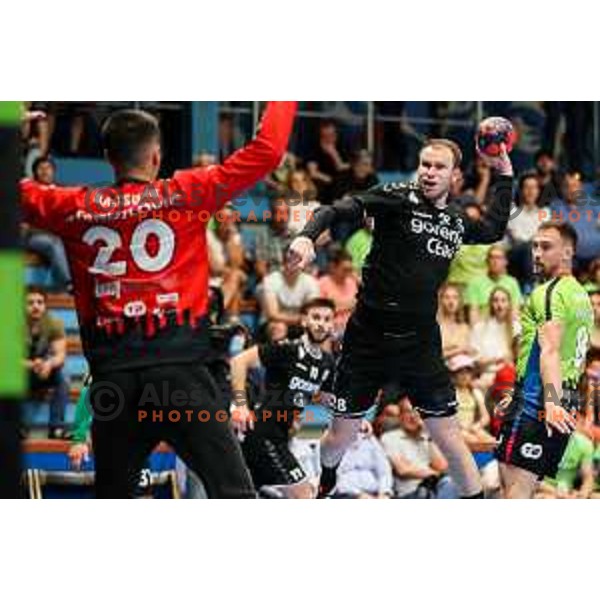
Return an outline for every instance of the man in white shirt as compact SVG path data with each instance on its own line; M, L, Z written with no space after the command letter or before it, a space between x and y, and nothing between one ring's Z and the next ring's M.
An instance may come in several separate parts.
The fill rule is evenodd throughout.
M458 492L451 480L445 475L448 468L448 464L445 458L432 441L425 429L423 421L417 412L413 408L408 399L403 399L399 404L399 427L382 435L381 442L393 469L395 498L414 499L427 496L425 486L436 499L458 499Z

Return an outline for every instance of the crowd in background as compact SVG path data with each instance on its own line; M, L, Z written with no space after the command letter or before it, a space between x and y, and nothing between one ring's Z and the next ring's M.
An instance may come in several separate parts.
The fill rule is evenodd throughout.
M590 393L600 389L600 203L571 159L565 170L556 160L553 147L538 150L534 169L520 173L515 188L513 211L504 242L495 246L464 246L452 265L448 281L439 291L439 316L444 356L456 387L460 407L459 416L465 439L477 458L488 495L499 493L498 467L492 456L497 428L492 407L499 389L514 382L522 306L535 284L531 254L532 239L540 223L550 219L568 220L580 235L575 271L588 290L594 307L595 325L584 385ZM298 335L301 308L311 297L329 297L336 303L334 350L341 341L359 289L362 268L368 258L374 224L367 222L359 231L333 230L320 239L317 260L306 272L293 271L286 263L286 248L317 207L378 184L379 178L372 156L364 149L345 146L334 121L320 122L313 144L303 157L289 153L281 167L265 181L271 218L266 223L238 223L235 206L225 207L221 218L213 220L208 231L211 285L221 289L228 321L240 322L249 311L255 313L253 337L275 341ZM456 497L453 484L446 476L447 462L430 440L423 423L406 398L394 397L394 390L383 390L379 413L374 416L373 424L347 454L341 467L337 491L338 497ZM597 401L579 424L556 481L546 481L540 493L544 497L591 497L600 486L600 420ZM54 421L60 420L66 398L60 369L64 360L64 334L59 323L44 320L39 313L46 297L37 289L27 296L31 351L28 360L33 390L53 389ZM478 160L458 171L452 195L472 219L482 219L487 209L491 179L490 170ZM26 248L42 257L51 268L57 289L69 292L72 284L61 241L46 233L23 226L23 232ZM40 155L31 166L34 178L44 183L56 183L56 166L48 154L52 120L34 135ZM83 141L79 123L89 115L93 103L72 103L73 120L67 136L69 151L75 154ZM205 167L224 157L202 153L194 163ZM576 149L569 148L570 157L578 156ZM53 421L53 436L60 426Z

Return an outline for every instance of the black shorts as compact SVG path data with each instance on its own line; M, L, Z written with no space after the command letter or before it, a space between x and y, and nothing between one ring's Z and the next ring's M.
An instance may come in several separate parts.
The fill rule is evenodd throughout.
M243 443L242 447L247 466L250 470L255 487L259 489L264 486L289 485L299 484L306 480L306 474L288 447L288 441L284 439L265 437L250 431Z
M343 343L342 354L338 363L331 409L336 416L361 417L373 407L380 389L389 386L398 391L398 397L408 394L414 406L424 418L454 416L457 410L456 393L443 360L440 330L435 319L419 320L386 314L361 307L354 314L348 324Z
M504 421L500 432L499 443L496 453L499 462L521 468L536 475L541 479L548 477L555 477L571 436L553 431L552 436L548 435L545 420L529 418L522 413L514 418Z
M256 494L239 445L230 428L228 411L224 410L219 391L206 366L190 364L170 364L105 374L92 373L94 381L90 388L90 408L93 416L92 439L96 468L96 495L101 498L121 498L132 497L138 494L140 472L148 456L161 441L169 444L177 454L201 479L210 498L255 498Z

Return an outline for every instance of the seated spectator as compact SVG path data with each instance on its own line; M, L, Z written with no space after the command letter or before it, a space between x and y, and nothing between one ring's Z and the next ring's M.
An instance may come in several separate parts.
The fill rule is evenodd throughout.
M521 331L520 323L514 319L510 293L502 288L494 288L489 299L489 316L474 325L471 336L471 344L475 351L475 357L480 372L480 376L477 385L486 392L495 380L497 371L505 364L514 364L516 353L516 341Z
M520 178L516 205L513 209L515 216L509 221L507 229L507 241L510 247L509 262L512 272L525 289L531 290L534 284L533 262L532 255L532 240L541 223L549 220L550 214L548 210L541 207L540 202L541 190L536 174L529 172Z
M463 245L458 252L451 264L448 279L449 282L460 286L464 289L472 281L485 275L487 271L486 266L486 258L490 245ZM476 221L481 221L483 214L482 208L475 199L471 197L462 205L464 210L469 219Z
M591 422L592 426L593 439L596 443L600 443L600 348L592 348L588 353L586 360L586 370L582 382L581 390L584 390L586 402L586 418Z
M560 464L558 472L555 478L547 478L540 485L536 498L557 499L589 499L594 491L595 484L594 463L594 454L595 450L589 423L584 414L580 413L577 423L577 429L571 437Z
M556 198L559 190L558 173L557 165L552 152L545 149L540 149L535 156L535 168L537 177L541 192L540 202L541 206L547 206L550 202Z
M282 321L272 320L267 323L266 331L267 340L272 343L279 342L287 339L288 335L288 328L286 323Z
M334 178L332 186L332 196L334 200L342 199L345 196L353 193L367 190L375 186L379 183L379 179L375 172L372 157L369 152L365 150L361 150L352 155L350 163L350 169L337 174Z
M27 426L39 403L49 398L50 403L49 438L58 438L63 437L65 409L69 399L69 391L67 381L62 371L66 358L66 338L63 324L60 320L49 315L46 306L46 292L40 288L30 287L27 292L26 299L27 325L27 357L24 363L28 373L31 399L25 406L25 425Z
M360 435L358 439L345 453L337 472L337 482L332 498L347 499L389 499L392 495L393 480L391 467L386 455L380 443L372 433L368 432Z
M470 329L465 320L460 287L450 283L446 283L440 288L439 295L439 303L438 320L442 337L442 346L444 359L447 361L458 355L471 354L472 350L470 343Z
M291 172L296 171L298 167L298 159L292 152L287 152L279 167L268 176L265 178L265 182L270 192L279 196L280 195L284 194L288 186L289 177Z
M288 228L293 235L299 234L304 228L308 221L320 205L317 199L317 191L315 185L310 179L306 171L302 169L297 169L289 172L285 195L289 209L289 219Z
M449 368L456 391L457 399L459 404L458 411L458 416L464 439L472 452L481 452L494 450L497 441L487 430L490 424L490 416L487 410L483 393L474 386L474 378L475 362L472 357L465 355L457 355L449 363Z
M307 167L310 177L316 184L320 201L325 204L330 204L333 199L333 183L336 176L349 169L349 165L346 161L346 152L340 147L336 125L331 121L321 121L319 128L319 138L316 146L307 158Z
M193 167L202 168L211 166L216 164L217 159L215 155L207 151L201 151L198 155L194 157L192 164Z
M240 305L247 276L245 270L245 257L242 239L234 219L233 212L228 206L217 213L215 230L207 228L207 242L209 254L210 274L210 285L221 289L223 296L224 308L229 317L234 319L239 317Z
M372 218L367 219L364 227L358 230L350 236L345 245L345 249L351 257L354 270L360 280L362 276L362 270L366 260L371 250L373 237L373 228L374 222Z
M53 282L57 290L63 290L72 291L72 280L67 258L62 241L57 237L42 230L31 228L25 224L23 228L24 242L26 249L40 256L47 264L50 270ZM33 162L33 177L35 181L48 185L54 185L56 168L52 159L48 157L40 157Z
M591 334L591 347L596 349L600 349L600 291L596 291L590 295L591 300L594 314L594 327Z
M517 315L522 302L522 296L519 285L516 279L507 273L507 259L505 249L501 246L497 245L490 248L487 255L487 273L471 281L467 287L465 294L465 302L469 309L470 324L475 324L487 315L487 310L490 305L490 295L495 288L501 287L510 293L511 303Z
M274 320L283 322L289 327L294 326L299 326L301 319L301 310L303 305L310 300L320 296L318 281L312 275L290 268L288 264L284 262L283 268L270 274L265 277L260 294L263 318L268 321Z
M284 262L285 252L292 240L293 236L289 230L290 208L284 197L271 198L270 207L271 218L267 226L262 226L257 230L255 242L255 262L254 266L256 275L259 282L270 272L280 270Z
M319 278L320 296L333 300L336 306L335 319L335 334L338 338L342 336L344 332L348 321L356 304L356 299L358 292L358 279L354 271L350 255L344 249L339 249L333 253L329 266L329 274Z
M600 292L600 258L595 258L590 264L588 269L587 280L584 285L585 288L590 294L594 292Z
M550 204L551 218L555 220L569 222L576 230L578 237L577 251L576 256L578 272L584 272L592 260L600 256L600 230L598 226L600 218L600 207L597 201L586 197L581 174L575 171L570 171L564 176L561 186L561 198L555 200Z
M432 497L440 499L454 499L458 497L456 487L446 474L449 464L427 434L423 421L416 410L414 410L408 399L402 399L399 404L399 415L398 428L384 433L381 438L381 442L391 464L394 477L394 490L396 498L405 499L412 499Z

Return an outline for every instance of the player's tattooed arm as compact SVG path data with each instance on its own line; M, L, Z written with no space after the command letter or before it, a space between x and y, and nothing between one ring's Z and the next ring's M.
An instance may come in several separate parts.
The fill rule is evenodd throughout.
M575 418L560 405L563 395L560 351L564 326L558 321L552 320L547 322L539 329L538 334L540 346L540 370L542 379L545 410L545 418L549 434L554 430L564 434L569 434L575 430L576 424Z

